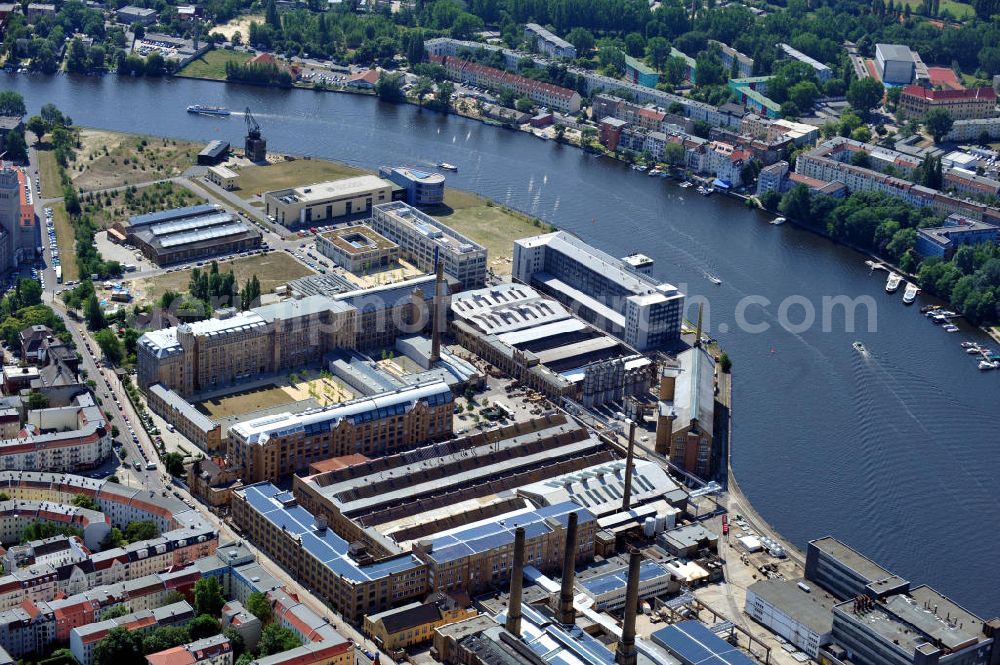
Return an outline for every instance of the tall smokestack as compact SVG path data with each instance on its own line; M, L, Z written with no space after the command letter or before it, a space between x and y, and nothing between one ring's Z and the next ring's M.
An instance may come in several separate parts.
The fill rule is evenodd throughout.
M508 632L515 636L520 636L522 591L523 587L525 536L525 531L523 527L518 527L515 532L514 555L513 567L511 577L508 609L505 627Z
M617 647L615 661L617 665L637 665L637 652L635 646L635 629L638 606L639 582L641 556L638 550L633 549L630 555L622 635Z
M629 432L629 437L626 461L622 509L625 513L631 509L631 497L632 481L634 461L634 450L636 425L635 421L630 421Z
M432 346L430 362L434 363L440 360L441 312L441 308L444 301L442 294L444 280L443 279L443 263L437 255L437 249L435 249L436 277L432 302Z
M569 516L566 532L566 539L562 575L562 583L560 592L557 619L562 624L575 624L575 611L573 607L574 583L577 543L577 524L578 520L577 513L573 512Z

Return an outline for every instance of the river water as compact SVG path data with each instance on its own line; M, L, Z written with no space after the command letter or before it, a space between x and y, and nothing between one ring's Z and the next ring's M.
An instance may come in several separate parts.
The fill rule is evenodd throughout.
M832 534L914 583L928 583L984 617L1000 614L1000 454L1000 372L980 372L958 344L963 339L986 341L965 327L960 334L946 334L900 300L883 292L884 273L869 274L862 255L789 225L769 226L766 217L722 196L706 198L660 179L645 177L611 160L589 156L579 150L466 120L359 96L259 88L182 79L159 80L0 74L0 85L23 93L31 114L50 101L85 126L199 140L224 139L241 146L244 127L240 114L223 120L186 114L185 105L196 103L253 109L272 151L334 159L371 169L383 164L432 165L441 160L459 165L460 172L448 175L448 184L480 193L569 230L616 256L639 250L655 259L654 273L693 296L707 296L706 322L734 360L733 465L741 486L759 513L787 538L804 548L809 539ZM847 331L842 307L824 317L823 298L869 298L876 311L871 331L866 308L857 309L856 332ZM853 350L852 341L861 340L870 352L868 358ZM800 326L809 307L816 313L816 324ZM706 272L724 280L719 287L706 280Z

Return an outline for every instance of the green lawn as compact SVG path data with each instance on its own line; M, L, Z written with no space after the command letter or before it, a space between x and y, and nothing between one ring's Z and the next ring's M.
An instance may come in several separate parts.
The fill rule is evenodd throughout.
M549 226L524 214L496 204L491 204L485 199L474 194L462 191L446 189L445 205L426 208L425 211L462 234L483 245L488 251L489 267L498 274L509 274L511 265L508 260L512 255L514 240L551 231Z
M239 169L238 196L248 199L264 192L313 184L324 181L341 179L365 174L365 171L342 164L316 159L298 159L265 166L250 166Z
M62 196L62 187L59 172L58 164L55 158L54 153L50 150L38 150L36 153L38 161L39 171L39 175L41 182L41 193L43 198L57 198Z
M222 49L212 49L187 65L179 72L177 76L217 80L226 80L226 63L231 62L242 64L251 58L252 54L242 51L234 51Z
M64 283L71 280L79 280L79 274L75 256L75 234L67 213L62 203L50 205L52 209L60 257Z
M971 5L958 2L954 0L941 0L940 7L940 11L948 10L952 17L960 21L975 16L975 11ZM924 0L902 0L905 4L909 5L911 9L914 13L920 9Z

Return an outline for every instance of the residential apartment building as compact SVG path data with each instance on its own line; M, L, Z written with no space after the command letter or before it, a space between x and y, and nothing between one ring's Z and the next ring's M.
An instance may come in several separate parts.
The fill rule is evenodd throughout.
M636 104L652 104L668 109L674 104L680 105L685 115L693 122L700 120L714 126L738 127L743 114L735 115L723 109L679 95L658 90L570 65L566 69L583 81L583 94L588 95L604 92L610 93L625 90ZM537 66L546 67L551 61L541 56L489 44L445 38L434 38L424 41L425 49L431 57L468 57L479 49L497 53L503 57L505 67L515 70L522 58L531 58Z
M370 456L380 456L418 444L451 436L454 397L446 382L437 380L346 402L330 407L295 414L287 413L266 416L237 424L230 428L228 440L230 463L243 467L243 481L249 483L278 478L306 468L313 462L341 455L360 453Z
M708 40L710 47L714 46L718 48L718 53L726 74L738 78L744 78L753 76L754 59L721 42L714 40Z
M224 635L220 634L208 637L147 655L146 660L147 665L233 665L233 649L229 638Z
M804 63L813 68L819 81L824 82L828 80L832 77L832 70L826 65L784 43L780 43L776 45L783 55Z
M145 610L75 628L70 633L70 650L80 665L93 665L95 647L114 627L123 627L131 631L147 632L162 626L183 626L195 618L195 611L185 600L152 610Z
M990 118L997 116L996 102L996 92L990 87L986 87L957 90L937 90L916 85L909 85L902 89L897 110L901 117L921 120L932 110L942 109L948 112L954 121Z
M716 175L716 187L729 188L737 188L743 185L742 171L752 161L752 156L748 151L733 145L718 141L714 141L708 144L709 164L709 171Z
M685 296L671 284L657 282L647 275L637 272L619 259L610 256L563 231L515 240L512 275L517 281L535 287L571 308L582 318L600 329L612 334L639 351L668 347L678 343Z
M987 242L1000 242L1000 227L995 225L969 219L957 214L951 214L945 221L943 226L917 229L917 241L915 247L916 252L921 256L935 256L940 258L949 259L960 246L971 245L976 245Z
M375 206L372 212L371 226L380 235L399 245L401 254L413 262L422 270L433 273L436 269L436 260L442 261L445 272L459 282L462 289L476 289L485 285L487 256L487 251L483 246L464 236L432 217L403 202L394 202Z
M534 49L551 57L576 59L577 53L575 46L540 25L533 23L526 23L524 35L525 39Z
M628 81L641 86L653 88L659 83L660 75L656 70L639 59L626 54L624 57L625 61L625 76Z
M450 77L463 82L499 90L510 89L517 95L527 96L540 105L568 113L577 113L581 106L581 95L573 90L527 78L516 74L452 56L440 56L431 54L430 61L443 66Z
M351 178L313 184L305 186L268 192L264 196L266 214L274 217L278 223L287 226L306 226L325 223L336 218L361 213L369 213L374 205L391 201L393 188L391 183L372 175L364 175Z
M356 312L352 307L325 296L312 296L298 300L288 300L256 308L224 318L215 318L145 333L138 341L137 379L140 388L146 389L157 383L185 397L201 391L223 388L260 375L299 367L319 359L332 348L353 347L355 336L354 318Z
M1000 116L995 116L991 117L964 120L955 120L950 131L943 140L956 142L965 141L979 141L979 138L984 134L992 140L1000 137Z
M93 468L104 462L112 454L112 440L110 428L105 417L88 390L77 395L69 405L29 411L20 430L14 438L0 440L0 470L42 470L58 472L70 472Z

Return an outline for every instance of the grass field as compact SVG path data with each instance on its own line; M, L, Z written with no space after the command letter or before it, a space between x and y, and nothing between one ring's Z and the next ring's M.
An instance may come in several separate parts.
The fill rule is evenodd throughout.
M261 283L261 294L271 293L276 286L282 285L293 279L313 274L311 270L284 252L272 252L265 255L260 255L219 262L220 272L235 271L237 285L242 286L246 280L256 274ZM142 292L144 299L148 301L157 300L167 290L187 292L190 279L190 271L169 272L136 283L137 289Z
M76 159L67 170L74 184L83 191L91 191L164 179L176 176L195 164L197 155L203 145L192 142L82 128L80 135L81 146L76 152Z
M496 274L510 274L513 240L551 231L549 226L520 213L495 204L490 205L487 200L471 193L454 190L446 190L445 205L425 209L428 213L465 235L486 247L489 253L489 266Z
M121 189L112 193L85 194L81 199L84 212L90 214L99 228L106 228L114 222L134 215L203 203L205 200L186 188L171 181L155 183L145 187L138 188L133 195Z
M62 197L62 187L57 163L53 152L49 150L37 150L39 170L39 175L41 183L41 194L44 199Z
M969 4L965 4L951 0L941 0L940 7L941 12L947 10L956 20L962 20L973 17L975 13L974 8ZM920 9L923 4L923 0L903 0L903 3L910 6L911 10L915 13Z
M307 159L298 159L265 166L244 167L240 169L238 182L240 189L236 191L241 198L248 199L264 192L356 176L363 175L366 171L345 165L321 160Z
M286 390L276 385L269 385L195 403L194 407L211 418L222 418L249 413L258 410L278 406L296 401Z
M79 280L79 273L74 251L75 243L75 237L73 228L63 204L59 203L50 206L52 209L60 257L64 283L71 280Z
M222 49L214 49L207 52L199 58L191 62L178 72L177 76L217 80L226 80L226 66L228 62L234 62L241 65L251 58L251 54L243 51L234 51Z

